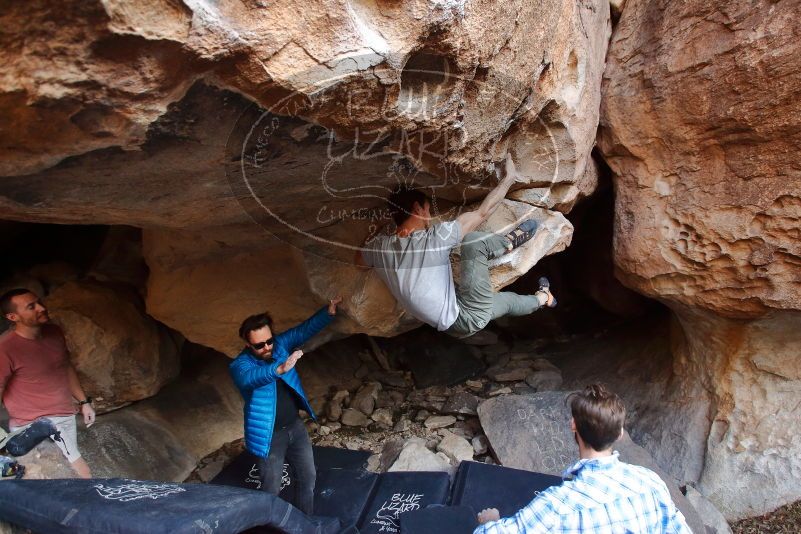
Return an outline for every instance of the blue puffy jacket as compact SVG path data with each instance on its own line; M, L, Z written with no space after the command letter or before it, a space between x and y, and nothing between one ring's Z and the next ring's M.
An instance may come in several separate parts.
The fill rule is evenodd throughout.
M299 375L294 368L282 375L277 374L276 368L288 358L292 351L319 332L334 319L324 307L303 323L274 337L274 343L271 361L266 361L253 355L247 346L228 367L233 380L244 398L244 427L246 449L258 457L268 457L272 437L276 410L276 380L282 380L296 392L302 400L306 411L316 420L302 387Z

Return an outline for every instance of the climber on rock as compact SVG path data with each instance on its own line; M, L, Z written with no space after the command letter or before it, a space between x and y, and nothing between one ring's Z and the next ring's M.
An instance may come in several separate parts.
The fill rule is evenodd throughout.
M527 220L505 236L475 231L495 210L519 175L511 158L507 154L503 179L485 198L477 210L462 214L452 221L433 224L430 212L431 200L421 191L400 186L389 196L388 203L397 229L393 235L379 234L368 240L356 254L356 264L363 267L373 267L395 297L414 317L455 337L468 337L485 328L489 321L500 317L529 315L543 306L554 307L557 301L550 292L548 278L539 278L540 289L532 295L523 295L510 292L494 292L490 280L489 261L519 247L534 236L537 226L536 220ZM449 259L450 251L461 244L461 281L456 291Z
M304 424L297 414L300 409L316 417L307 399L298 374L294 367L304 353L297 348L332 322L342 298L338 296L300 325L279 334L273 333L273 320L267 312L253 315L244 320L239 330L239 335L247 345L229 366L231 377L244 398L245 432L245 444L248 451L257 457L262 490L275 495L279 494L285 459L293 468L295 475L293 482L297 484L295 507L307 514L312 514L316 474L311 443Z

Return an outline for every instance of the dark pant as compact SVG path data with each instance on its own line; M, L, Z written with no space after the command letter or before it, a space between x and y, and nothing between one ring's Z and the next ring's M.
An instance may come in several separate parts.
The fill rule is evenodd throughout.
M259 459L259 467L262 490L272 494L278 495L281 489L282 474L285 461L290 464L292 471L291 484L295 486L294 490L295 500L292 504L306 514L313 514L313 494L316 478L316 473L311 442L304 424L299 418L285 428L274 429L268 457Z
M522 295L511 292L493 292L489 269L489 261L506 253L509 242L505 237L490 233L472 232L466 235L462 241L460 262L461 278L457 295L460 310L456 322L445 332L456 337L464 337L472 335L484 328L491 320L506 316L519 316L531 314L542 306L535 295Z

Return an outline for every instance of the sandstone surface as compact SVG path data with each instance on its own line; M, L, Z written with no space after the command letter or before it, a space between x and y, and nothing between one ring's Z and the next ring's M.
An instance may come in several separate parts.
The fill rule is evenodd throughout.
M236 345L229 332L231 324L265 302L276 302L287 322L306 315L339 290L348 295L350 311L335 331L394 335L419 323L401 318L390 297L348 264L368 231L387 219L382 200L390 188L408 181L427 188L434 198L438 215L448 219L481 198L494 184L493 164L510 152L523 173L511 197L553 219L595 188L598 173L590 156L597 127L601 77L610 28L608 3L518 2L513 10L499 4L431 3L420 0L401 4L326 1L314 9L292 0L269 5L256 4L155 1L148 3L118 1L67 2L56 7L40 2L9 7L0 17L4 32L0 40L8 68L0 79L0 116L8 127L0 131L2 189L0 204L7 219L35 222L117 224L145 228L145 257L149 266L147 307L150 314L193 340L229 353ZM535 260L566 245L570 235L555 227L561 246L542 243L495 283L500 288L530 268ZM171 252L153 242L179 240L185 250ZM264 229L295 250L274 244ZM270 282L280 271L284 285ZM232 291L232 278L243 284Z
M64 331L72 362L78 372L84 391L95 399L96 409L101 412L111 410L132 402L153 396L166 384L176 378L180 369L180 349L183 339L146 315L140 296L126 287L109 285L88 281L72 281L57 287L45 300L53 319Z
M631 288L666 303L677 315L674 371L686 385L681 396L709 397L711 426L702 443L704 462L697 489L722 509L728 520L759 514L801 497L796 480L801 469L801 443L788 425L799 419L799 354L801 323L801 176L795 156L801 146L799 99L801 63L796 36L800 28L797 2L650 2L630 0L625 6L611 43L604 80L599 146L615 177L615 259L618 277Z

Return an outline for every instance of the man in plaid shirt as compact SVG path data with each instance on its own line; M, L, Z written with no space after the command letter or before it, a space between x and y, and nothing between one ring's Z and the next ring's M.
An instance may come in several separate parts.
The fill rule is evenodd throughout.
M478 514L479 525L473 534L596 533L641 533L692 534L681 512L677 510L663 481L653 471L619 461L617 452L612 451L612 444L622 435L625 409L620 398L600 385L589 385L584 391L573 393L568 399L572 413L571 428L578 444L581 459L564 473L565 480L561 485L548 488L512 517L500 519L497 508L486 509Z

